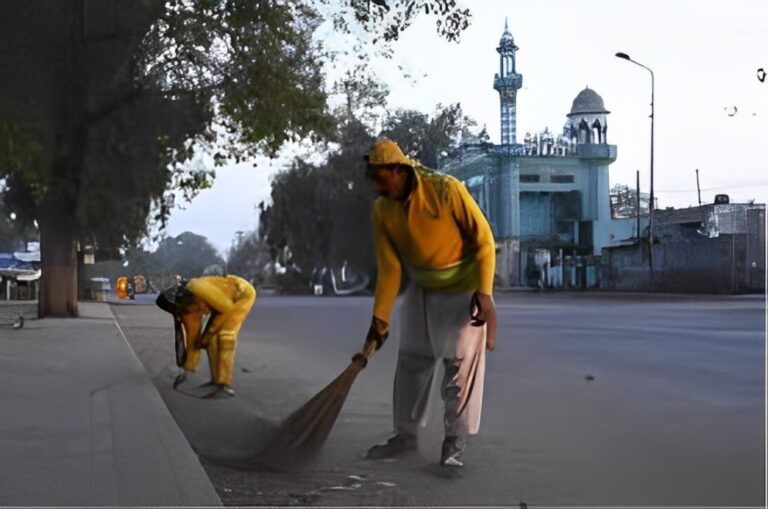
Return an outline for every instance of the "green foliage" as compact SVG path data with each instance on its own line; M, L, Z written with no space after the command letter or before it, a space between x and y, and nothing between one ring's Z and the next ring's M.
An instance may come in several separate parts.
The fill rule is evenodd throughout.
M121 256L122 260L107 260L98 255L96 264L87 268L92 275L109 277L113 282L119 277L144 276L151 289L156 291L176 284L176 274L181 275L186 278L196 277L201 275L206 267L215 264L224 266L224 262L213 245L205 237L189 232L185 232L177 236L163 239L155 251L151 252L141 246L131 246L124 249Z
M277 175L272 184L272 204L264 209L260 217L260 234L275 259L287 250L292 256L291 260L299 269L304 282L308 283L313 267L340 267L345 261L373 277L376 270L370 219L373 196L370 183L365 176L363 159L375 139L360 120L353 118L342 124L340 132L340 148L321 165L316 167L299 160L288 170ZM403 148L423 161L433 163L438 151L455 147L457 135L473 122L462 114L460 106L456 104L446 107L439 106L432 117L415 111L399 110L386 123L387 128L382 133L402 143Z
M340 150L329 157L326 163L319 167L312 166L302 161L296 161L290 169L277 175L272 184L272 204L264 209L260 217L260 232L275 259L288 248L291 263L297 267L307 282L315 266L339 266L345 261L370 273L373 269L372 244L370 229L370 209L373 197L361 166L362 158L373 142L373 138L360 122L350 122L342 128Z
M349 4L356 22L363 26L367 31L376 35L375 42L381 40L388 42L397 40L403 31L408 28L419 15L431 16L436 18L436 29L439 35L450 41L458 41L462 32L468 27L471 20L471 15L469 9L463 9L453 0L350 0ZM347 26L343 20L338 20L336 24L343 28Z
M0 86L0 177L12 183L1 198L25 219L38 219L43 226L53 228L64 220L81 240L108 248L138 239L148 232L148 221L164 223L175 204L210 186L214 176L209 161L215 165L251 156L258 151L274 151L287 139L329 135L333 126L327 114L319 47L311 40L318 18L306 3L265 1L189 0L129 4L106 0L85 7L79 2L58 3L56 16L45 12L45 5L10 2L0 4L0 66L14 71Z
M23 250L27 242L39 241L39 235L33 226L28 225L19 219L18 214L13 220L11 217L12 210L9 210L7 206L0 202L0 252L12 252L18 250Z
M288 245L292 254L292 261L303 271L309 272L316 262L322 262L328 259L330 227L326 214L321 211L323 204L320 197L324 192L327 184L323 174L314 167L301 161L296 161L291 169L277 175L272 184L272 204L262 215L263 223L269 226L265 233L271 247L278 251Z
M257 286L265 282L267 274L266 268L272 260L268 247L259 237L257 232L253 231L242 235L230 249L227 261L227 272L231 274L235 274L244 278L250 281Z
M42 170L45 165L43 150L36 138L25 131L18 123L0 123L0 184L0 211L3 216L0 220L0 242L4 239L8 242L11 237L17 240L31 235L36 217L33 212L45 196L48 186L46 175ZM8 217L12 211L16 217L12 222Z
M637 190L626 185L617 183L610 190L611 213L614 218L636 217L638 205ZM640 215L649 215L650 194L641 192L639 205L640 211Z
M166 3L166 11L153 26L145 38L139 63L144 72L142 82L170 94L186 94L201 95L211 100L216 123L225 130L226 136L219 136L215 130L207 132L205 141L218 141L223 152L213 159L220 164L229 158L238 161L264 149L274 152L287 140L326 134L330 126L329 119L325 114L325 97L319 50L312 42L312 33L321 20L308 3L246 0L236 2L208 0L173 0Z
M352 0L319 0L328 11L320 17L309 0L118 0L39 2L4 0L0 4L0 68L6 71L0 83L0 179L10 183L0 198L26 222L36 219L40 224L43 272L41 313L76 315L75 291L67 272L76 270L73 245L76 240L109 251L145 236L154 222L163 226L175 204L210 186L215 175L209 167L248 158L258 152L274 153L285 140L318 139L331 135L335 126L328 114L322 66L327 55L311 37L324 18L351 28L346 19L352 14L356 24L385 43L395 40L420 12L437 17L439 33L452 40L468 25L469 13L458 8L453 0ZM332 256L329 246L321 250L324 257Z
M334 111L335 117L342 123L358 121L369 127L373 127L374 122L385 108L389 91L388 87L376 78L367 66L360 64L347 71L343 77L335 82L331 89L331 98L338 101L339 105Z
M2 198L26 219L35 218L47 225L67 219L81 240L108 248L140 238L148 232L148 222L164 223L174 205L209 187L215 175L209 167L248 158L261 151L272 153L286 140L329 137L334 126L327 110L322 64L326 56L311 36L323 19L331 19L349 29L356 24L384 45L394 40L420 14L436 17L439 34L453 41L468 24L469 14L450 0L324 0L320 2L263 0L180 0L128 3L112 0L89 3L61 2L50 12L44 4L10 0L0 5L0 67L13 70L0 86L0 177L14 181L13 193L4 193ZM360 99L380 102L386 91L378 95L356 91L373 87L376 83L347 80L339 86L346 87L349 113ZM325 9L322 16L315 10L316 4Z
M429 168L436 168L438 163L438 156L440 152L457 145L460 135L470 126L476 123L463 114L460 104L456 103L448 106L437 105L435 112L432 116L413 110L399 110L387 120L381 134L397 142L406 154L416 159Z
M216 249L205 237L189 232L185 232L173 238L167 238L162 241L152 256L156 269L161 274L178 274L185 278L199 277L206 267L215 264L224 266L224 261L218 253Z

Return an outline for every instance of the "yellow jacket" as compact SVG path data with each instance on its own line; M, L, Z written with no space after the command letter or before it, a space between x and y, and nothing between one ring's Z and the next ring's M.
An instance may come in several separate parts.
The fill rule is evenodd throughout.
M378 272L373 315L389 323L395 299L400 286L402 263L408 268L410 277L429 291L478 291L492 295L495 266L495 244L490 226L482 212L463 184L453 177L435 172L419 166L415 170L415 186L405 203L380 196L373 203L372 217Z
M256 292L252 285L244 279L234 275L227 275L226 277L218 276L206 276L190 279L187 285L187 289L211 308L217 312L208 330L209 335L216 335L225 323L231 322L227 328L234 328L236 333L239 329L242 322L249 312L256 298ZM203 343L207 343L206 338Z

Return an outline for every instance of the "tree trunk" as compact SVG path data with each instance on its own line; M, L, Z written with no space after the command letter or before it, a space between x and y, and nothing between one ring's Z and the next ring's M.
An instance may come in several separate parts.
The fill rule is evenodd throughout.
M47 316L60 317L73 317L78 316L77 298L77 268L75 230L71 220L64 211L59 210L58 214L50 213L40 221L40 229L42 274L38 309L40 319Z
M41 215L39 219L41 248L41 285L39 301L39 317L78 317L77 294L77 253L76 248L77 232L75 215L80 189L80 177L85 160L88 125L87 101L88 95L88 69L86 55L85 28L85 0L73 0L70 41L67 66L64 75L66 80L61 89L61 109L56 112L59 126L54 167L54 175L40 209Z

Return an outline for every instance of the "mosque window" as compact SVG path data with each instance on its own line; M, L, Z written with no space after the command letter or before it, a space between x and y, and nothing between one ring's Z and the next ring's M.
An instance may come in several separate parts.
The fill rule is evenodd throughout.
M574 175L552 175L550 178L550 182L553 183L573 183L574 181Z
M540 182L540 176L535 174L521 174L520 177L520 182L523 183L536 183Z

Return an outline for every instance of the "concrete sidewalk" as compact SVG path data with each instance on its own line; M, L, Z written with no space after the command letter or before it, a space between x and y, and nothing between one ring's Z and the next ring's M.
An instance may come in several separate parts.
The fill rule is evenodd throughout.
M108 305L103 303L79 303L81 318L29 320L23 329L0 328L0 495L0 506L32 505L39 506L220 506L221 502L199 461L154 387L149 377L116 325Z
M18 301L14 300L0 300L0 335L3 327L4 326L13 324L21 314L25 320L37 319L38 307L38 302L35 300Z

